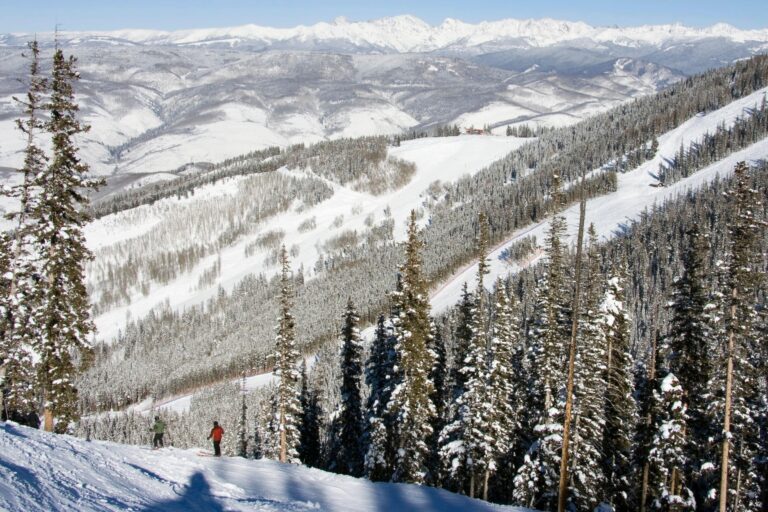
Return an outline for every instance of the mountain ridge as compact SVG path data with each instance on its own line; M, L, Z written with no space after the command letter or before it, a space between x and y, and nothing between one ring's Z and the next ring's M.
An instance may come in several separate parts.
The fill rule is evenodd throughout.
M505 42L506 46L524 45L535 47L544 47L581 39L591 39L597 42L632 47L643 44L662 47L665 43L715 38L724 38L738 43L753 42L768 43L768 29L740 29L724 22L701 28L690 27L679 23L631 26L595 26L579 21L556 20L551 18L529 19L510 18L470 23L448 17L438 25L432 25L412 15L402 15L365 21L349 21L342 17L331 21L285 28L279 28L255 24L246 24L237 26L174 30L134 29L123 29L108 31L64 31L57 33L60 40L69 44L100 43L106 44L175 45L181 46L219 44L235 47L250 43L268 48L290 41L296 43L327 42L332 47L342 47L341 41L352 45L347 50L392 51L403 53L440 51L456 46L474 47L495 42ZM9 46L22 43L35 35L21 32L0 35L0 45ZM42 43L51 43L55 37L54 33L37 34Z

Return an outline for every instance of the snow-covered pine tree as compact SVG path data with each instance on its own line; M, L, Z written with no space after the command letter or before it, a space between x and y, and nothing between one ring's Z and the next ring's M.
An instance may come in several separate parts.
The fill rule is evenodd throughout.
M546 243L548 256L545 276L539 281L529 344L529 364L531 379L529 386L527 410L528 424L533 425L530 434L532 441L515 478L514 500L524 506L548 509L555 507L557 503L561 455L563 403L559 398L559 392L564 386L564 375L563 371L566 345L570 335L570 314L565 272L565 249L561 240L565 230L565 220L560 211L563 201L559 176L555 176L553 182L553 199L555 209Z
M290 265L287 250L283 244L280 253L280 263L281 267L280 282L280 301L278 321L276 328L276 341L273 372L279 379L276 391L276 398L277 430L279 437L279 461L285 463L299 463L298 450L300 438L298 426L301 413L299 394L299 372L297 368L297 363L300 355L295 346L295 323L291 310L293 306L293 295Z
M494 314L489 349L489 376L488 380L489 410L490 416L486 420L489 426L490 452L489 461L485 469L483 489L483 499L488 500L489 477L501 469L503 464L510 464L509 454L512 448L512 443L520 431L520 413L518 395L521 391L515 388L516 380L514 355L519 343L511 302L506 292L503 281L499 278L496 282L493 296L494 300Z
M571 422L572 440L570 448L571 455L568 488L569 500L573 509L589 511L593 510L605 496L605 478L602 466L602 444L605 425L605 402L607 349L605 336L601 326L599 309L604 280L600 270L600 258L594 226L590 226L588 233L590 241L584 283L583 304L580 309L578 348L576 354L574 382L574 403Z
M429 440L430 452L428 466L429 476L428 485L441 487L443 474L439 451L440 447L439 442L440 434L447 423L449 406L451 399L451 392L447 380L448 375L446 346L440 328L432 322L432 332L428 349L434 354L434 365L429 377L434 386L434 393L431 400L435 405L435 414L432 424L432 433Z
M55 430L63 433L78 416L77 399L74 377L78 370L90 363L91 351L88 338L95 331L90 316L89 297L85 285L84 262L92 256L85 243L83 228L89 217L87 212L88 200L84 190L96 188L103 182L87 178L89 168L79 157L74 137L90 129L77 120L78 107L74 99L73 83L79 78L74 57L65 58L62 50L58 47L54 53L49 102L44 106L50 115L45 127L52 137L52 157L49 165L35 177L34 185L40 189L40 195L30 215L36 225L36 244L40 252L39 280L41 305L37 321L41 331L39 354L38 376L45 414L44 425L46 430L54 430L53 418L56 418Z
M465 385L465 377L461 372L462 364L468 353L472 335L471 326L473 321L472 317L474 309L474 300L473 295L469 292L467 282L465 281L462 288L462 293L460 302L458 306L458 316L456 326L454 333L455 344L453 352L454 358L454 363L451 372L451 380L453 384L453 398L454 400L464 393Z
M347 304L341 335L342 340L341 359L342 384L341 391L341 409L338 416L339 428L337 449L335 455L335 469L338 473L361 477L364 468L363 417L361 391L363 347L358 327L359 318L350 297Z
M37 266L34 232L36 227L30 216L39 195L33 180L44 170L47 158L37 144L37 137L44 127L44 123L40 116L43 105L43 97L47 90L47 80L39 74L39 50L37 41L28 42L30 64L28 91L24 100L14 98L24 109L25 118L16 120L17 127L26 138L24 165L18 171L22 176L19 184L12 187L0 187L0 196L12 197L18 205L18 210L6 213L5 218L13 223L13 231L2 233L3 243L3 276L0 280L5 281L0 287L0 367L5 376L3 385L5 397L1 414L21 423L37 427L36 377L33 353L38 350L39 332L34 317L39 305L39 296L36 284Z
M637 415L637 406L634 396L633 360L630 343L631 320L626 310L624 262L621 262L609 278L607 289L600 305L601 321L608 348L607 375L605 385L605 422L603 442L604 471L606 479L606 498L617 512L632 511L638 508L633 496L636 486L632 478L632 442L638 420Z
M468 490L469 497L474 497L481 478L486 474L492 459L490 418L492 405L488 387L488 324L487 305L485 297L484 278L488 271L487 251L488 247L488 224L485 215L481 214L479 220L479 233L477 242L478 260L478 268L473 307L471 311L470 340L463 360L455 362L460 366L458 372L463 382L463 391L456 399L456 412L454 418L445 428L441 436L441 458L446 469L457 482L461 490Z
M247 409L248 409L246 401L247 392L246 383L246 374L244 370L241 377L240 391L241 397L241 409L240 422L238 426L238 439L239 443L238 452L238 456L245 458L248 458L248 442L249 440L247 422Z
M658 422L650 453L650 463L655 469L657 480L652 488L654 508L666 512L679 512L695 509L695 499L684 478L683 468L687 465L686 447L687 443L686 436L687 410L683 401L684 393L679 381L673 373L668 373L661 383L656 401L660 404Z
M408 227L408 237L405 249L406 260L401 268L402 280L402 290L395 298L399 314L394 325L397 341L395 347L397 366L395 374L395 384L387 409L393 420L393 435L395 451L394 468L392 480L398 482L423 483L427 477L426 464L429 452L428 440L432 432L431 424L436 413L431 398L435 392L433 384L428 378L434 363L434 356L428 348L431 331L430 308L426 282L423 276L421 254L423 246L416 223L416 213L412 210Z
M760 452L766 440L760 438L761 423L766 417L765 360L765 340L760 336L759 327L755 321L756 286L763 277L755 263L757 237L766 232L766 223L756 217L755 210L760 204L758 192L750 187L749 169L745 162L739 162L734 169L735 184L729 195L735 203L736 217L731 227L730 238L730 259L728 269L728 292L726 296L726 375L721 462L720 511L751 511L764 510L765 505L759 485L767 479L760 471L764 466L765 451Z
M367 478L373 481L388 481L392 474L392 452L391 445L392 437L390 433L392 428L391 418L387 413L386 406L389 402L393 388L395 356L394 349L394 337L390 335L385 316L381 315L378 320L373 343L366 366L366 383L369 389L369 394L366 404L365 445L365 471Z
M651 466L650 453L653 448L653 440L656 434L656 422L659 415L656 390L659 386L657 367L659 336L657 332L651 335L649 351L646 363L637 368L637 373L635 379L635 387L640 419L634 439L634 447L633 460L636 465L642 467L640 478L639 504L638 511L646 512L650 492L649 488L653 480L652 473L656 470Z
M683 273L673 281L672 299L670 304L671 316L669 331L665 337L662 350L668 362L669 371L675 374L685 394L683 399L688 411L688 429L685 433L688 445L686 449L688 465L681 469L684 473L684 479L693 491L697 501L703 503L706 498L707 485L703 483L699 469L706 462L712 463L714 458L709 441L715 427L712 420L707 414L711 393L707 386L710 377L713 330L707 309L709 299L704 280L704 259L707 253L706 240L694 223L686 233L686 244L682 257Z
M316 392L310 389L310 385L307 373L307 368L306 361L302 361L301 368L301 388L300 401L302 413L300 427L300 441L298 451L300 460L304 465L312 467L320 467L322 460L322 455L320 435L320 420L321 410Z

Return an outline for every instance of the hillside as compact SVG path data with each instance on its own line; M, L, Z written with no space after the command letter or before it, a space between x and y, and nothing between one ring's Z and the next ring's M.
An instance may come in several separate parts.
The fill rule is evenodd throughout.
M580 124L576 139L562 139L570 130L555 131L520 147L522 141L507 137L467 136L404 141L399 147L387 148L386 156L413 163L416 171L404 187L377 195L362 191L336 171L335 157L356 159L357 146L382 142L351 141L329 146L310 158L316 165L293 164L276 172L237 176L140 207L101 218L88 229L97 257L88 272L102 338L110 343L119 334L116 348L102 347L105 357L87 378L102 382L108 372L114 385L109 391L100 384L88 388L93 400L101 396L136 402L154 394L155 398L238 375L244 368L264 370L273 337L275 250L285 242L295 263L297 291L297 325L304 351L316 351L337 329L328 319L339 316L348 295L360 306L364 319L372 322L385 305L400 259L398 243L403 238L405 217L412 208L418 209L427 242L425 268L438 295L433 299L438 311L455 302L469 269L476 212L484 210L492 217L496 273L516 270L497 257L527 234L536 234L540 244L548 207L545 192L552 173L560 171L573 181L580 166L586 167L591 198L588 218L597 220L600 236L607 238L656 203L727 172L736 158L759 159L765 157L763 111L765 86L731 101L730 71L725 70L675 88L661 96ZM658 189L660 166L672 165L680 148L696 148L715 132L724 141L735 134L727 127L757 119L758 125L747 129L752 135L715 159L730 158L702 173L690 169L684 178ZM256 190L275 190L255 202L249 196ZM652 136L659 140L655 155L647 147ZM135 373L132 365L144 360L153 362ZM535 172L526 171L527 162L539 160ZM364 176L374 168L364 166L355 171ZM624 134L612 141L607 134L616 130ZM498 161L507 150L520 146Z
M167 512L176 511L222 512L233 511L296 512L310 510L337 512L416 510L443 512L477 511L522 512L527 509L495 505L438 489L405 484L372 483L366 480L332 474L320 470L268 461L228 457L217 458L197 456L198 451L169 448L153 451L147 447L129 446L45 433L11 423L0 422L0 509L9 512L60 511L97 512L132 510Z

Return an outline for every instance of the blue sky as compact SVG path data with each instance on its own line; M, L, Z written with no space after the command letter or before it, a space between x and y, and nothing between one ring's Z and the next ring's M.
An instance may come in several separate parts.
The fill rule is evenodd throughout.
M352 20L364 20L401 14L412 14L436 25L447 16L469 22L507 18L552 18L587 22L594 25L631 25L679 22L693 26L707 26L721 21L743 28L768 28L768 7L765 0L613 0L487 0L329 0L301 1L279 0L0 0L0 32L50 32L57 23L65 30L110 30L122 28L145 28L169 30L190 28L234 26L249 23L279 27L286 27L332 20L340 15Z

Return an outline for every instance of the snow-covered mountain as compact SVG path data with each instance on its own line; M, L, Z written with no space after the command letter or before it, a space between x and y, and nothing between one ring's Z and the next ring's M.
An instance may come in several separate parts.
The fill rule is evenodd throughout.
M449 512L468 510L483 512L523 512L527 509L492 504L431 487L403 484L377 483L299 466L267 461L228 457L200 457L195 450L162 449L155 452L147 448L97 441L90 442L69 436L50 434L11 423L0 423L0 509L11 512L49 511L75 511L84 512L130 510L153 511L249 511L280 512L319 511L348 512L414 510Z
M191 163L214 162L255 149L343 137L400 132L411 129L430 129L438 124L457 123L464 127L489 125L502 132L507 125L527 123L555 126L570 124L629 99L654 92L687 75L768 50L768 30L743 31L723 24L700 30L677 25L620 28L592 27L586 24L551 20L507 20L469 24L449 19L434 27L410 15L364 22L337 21L281 30L253 25L231 28L175 31L124 30L109 32L59 32L59 44L79 58L83 79L76 88L84 119L94 127L82 142L83 151L93 170L101 175L168 172ZM13 127L20 110L11 97L22 94L27 63L20 56L23 45L35 34L0 34L0 170L19 166L24 139ZM51 45L53 34L37 34L44 47Z
M668 44L716 38L737 42L768 43L768 29L756 30L744 30L722 23L705 28L691 28L680 24L650 25L634 27L594 27L585 23L546 19L508 19L471 24L449 18L435 27L414 16L403 15L369 21L351 22L341 16L330 23L322 22L313 25L288 28L273 28L250 24L236 27L170 31L142 30L125 30L94 32L59 32L60 40L66 44L210 46L215 45L232 47L247 46L261 49L282 48L334 51L362 51L387 53L428 52L460 49L470 51L494 45L500 47L544 47L569 42L590 40L595 43L622 46L633 48L646 45L660 47ZM0 45L12 45L24 42L33 35L15 33L0 36ZM40 35L42 40L51 40L52 34Z

